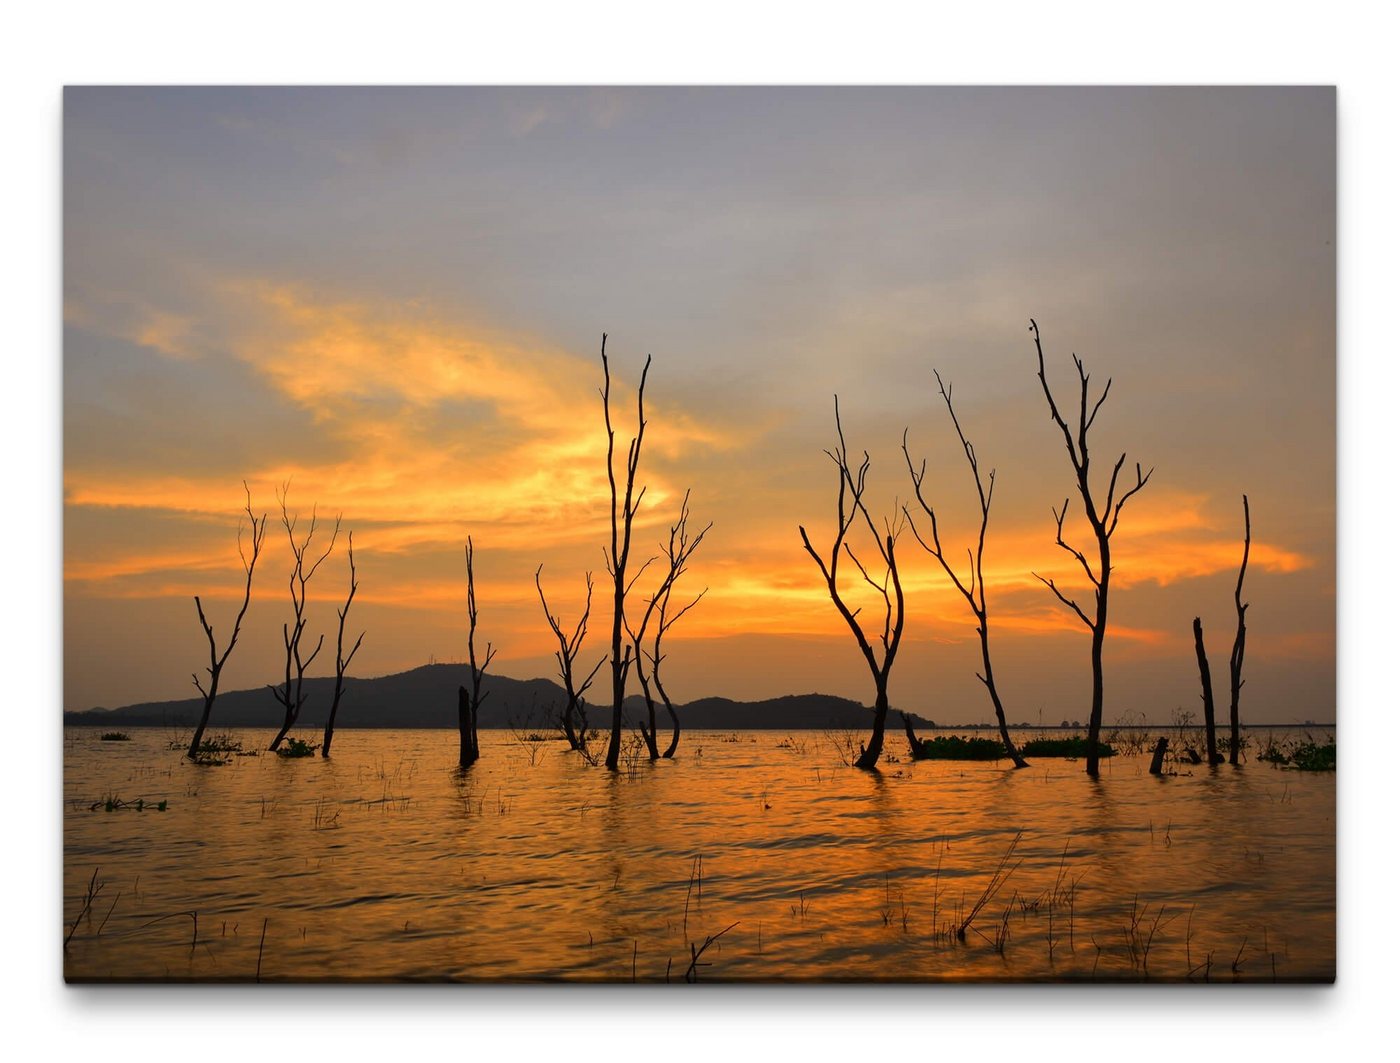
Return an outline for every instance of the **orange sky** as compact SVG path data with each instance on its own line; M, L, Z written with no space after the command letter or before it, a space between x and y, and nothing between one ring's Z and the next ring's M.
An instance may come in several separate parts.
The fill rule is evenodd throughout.
M1073 348L1114 391L1093 431L1100 477L1122 450L1157 473L1127 507L1115 542L1107 717L1199 705L1189 623L1200 614L1222 678L1232 631L1243 491L1251 496L1249 708L1257 719L1331 719L1334 681L1334 418L1332 109L1330 92L869 93L656 91L400 93L69 90L65 132L65 707L189 696L203 646L190 597L200 593L223 632L242 588L234 537L245 478L271 529L246 632L225 686L259 686L278 671L289 549L276 523L274 488L289 480L292 508L337 514L354 533L361 585L353 617L369 631L354 670L368 676L465 656L464 539L474 537L482 634L500 647L497 670L520 677L549 674L551 644L531 578L541 562L552 606L568 619L581 605L585 569L601 583L608 516L597 340L608 329L619 434L629 437L636 373L652 353L638 551L654 554L687 488L696 521L715 522L686 579L707 598L678 626L669 663L675 695L753 698L815 689L869 699L869 677L796 534L803 522L820 550L834 519L831 395L839 391L848 443L871 454L871 509L891 516L913 496L898 445L906 425L954 554L972 541L976 496L930 370L951 381L964 428L998 478L986 563L995 650L1012 720L1085 716L1088 636L1030 572L1085 593L1071 557L1055 547L1052 508L1073 492L1072 474L1040 395L1026 317L1040 320L1054 387L1067 395ZM891 691L897 704L949 722L988 719L971 619L933 561L907 533L898 542L910 621ZM1016 129L1046 123L1080 147L1046 150L1035 180L1007 172L1024 149ZM330 630L346 572L338 552L311 584L311 630ZM597 596L592 653L601 654L606 607ZM868 161L865 170L829 161L836 147ZM1066 536L1089 545L1072 503Z

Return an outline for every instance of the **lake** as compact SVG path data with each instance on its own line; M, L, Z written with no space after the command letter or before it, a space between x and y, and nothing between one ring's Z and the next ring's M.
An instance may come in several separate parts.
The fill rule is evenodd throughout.
M848 735L819 732L685 733L676 761L632 760L617 774L587 765L561 742L532 742L511 731L482 731L482 761L459 773L455 730L345 730L336 734L333 758L234 757L225 767L191 765L161 729L132 729L129 742L101 742L96 728L64 730L64 973L69 980L596 981L1331 981L1335 975L1335 773L1283 770L1252 758L1270 732L1253 731L1244 767L1169 764L1179 774L1153 778L1145 751L1104 759L1100 781L1089 781L1079 761L1046 758L1019 772L1002 763L910 761L904 736L891 729L881 772L860 772L839 763ZM264 731L233 732L249 749L262 749L272 736Z

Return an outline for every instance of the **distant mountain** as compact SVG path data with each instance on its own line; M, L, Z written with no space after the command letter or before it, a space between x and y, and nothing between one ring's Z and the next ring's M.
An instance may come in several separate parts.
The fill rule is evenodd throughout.
M470 667L460 664L436 664L373 679L348 679L337 718L337 728L455 728L457 724L457 690L469 681ZM849 699L815 693L748 702L709 697L676 707L685 729L863 729L871 726L871 709ZM489 674L483 680L485 698L478 723L481 728L524 727L547 729L562 711L564 692L555 682L544 679L520 680ZM197 723L203 699L194 698L113 708L64 713L66 725L191 728ZM210 720L210 727L278 727L282 720L282 709L267 688L220 693ZM298 727L322 729L333 691L333 679L317 678L306 681L307 700ZM607 728L607 708L590 702L587 712L590 727ZM626 716L635 721L643 710L642 698L632 695L625 704ZM658 709L660 730L670 727L663 709ZM892 714L890 726L896 729L900 720Z

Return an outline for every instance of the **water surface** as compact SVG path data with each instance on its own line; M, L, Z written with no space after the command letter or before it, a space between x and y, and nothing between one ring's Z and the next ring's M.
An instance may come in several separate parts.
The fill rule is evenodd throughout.
M1284 771L1253 760L1240 769L1178 766L1180 776L1150 777L1146 754L1108 758L1098 783L1084 777L1081 761L1037 760L1024 772L996 763L905 762L903 738L888 736L900 760L869 774L839 764L840 735L764 732L686 734L677 761L635 762L617 775L586 765L560 742L531 743L508 731L482 732L483 761L465 773L455 770L456 732L351 730L337 734L332 759L237 758L223 768L190 765L158 729L134 729L131 742L101 742L92 728L65 731L65 936L82 908L94 874L101 889L65 949L69 980L685 980L944 980L1267 981L1332 980L1335 970L1335 776ZM958 936L1000 866L1005 880ZM270 735L236 732L254 750ZM145 808L105 810L108 796Z

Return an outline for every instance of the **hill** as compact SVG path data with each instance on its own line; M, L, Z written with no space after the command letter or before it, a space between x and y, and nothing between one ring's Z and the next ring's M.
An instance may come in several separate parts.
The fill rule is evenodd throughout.
M455 728L457 724L457 689L469 679L468 665L434 664L387 676L347 680L336 728ZM747 702L714 697L701 699L676 707L686 729L862 729L871 726L871 709L849 699L814 693ZM548 727L562 709L565 694L557 684L547 679L520 680L488 673L482 682L486 696L478 721L481 728ZM65 725L114 727L163 726L185 729L196 725L203 701L197 698L64 713ZM278 727L283 713L267 688L220 693L209 725L213 727ZM333 690L333 679L317 678L306 681L308 697L298 728L322 729ZM607 709L593 702L587 707L590 727L606 727ZM633 695L624 706L628 718L636 719L644 703ZM662 731L670 725L660 709Z

